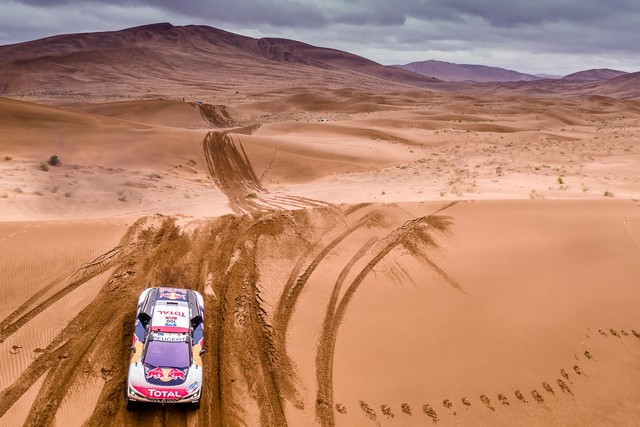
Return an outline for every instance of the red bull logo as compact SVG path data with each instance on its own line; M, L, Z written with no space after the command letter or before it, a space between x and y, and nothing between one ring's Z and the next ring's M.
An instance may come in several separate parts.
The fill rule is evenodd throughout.
M178 299L182 300L186 300L187 295L185 294L187 293L178 292L175 290L169 290L160 293L160 299L178 300Z
M153 378L162 380L165 376L162 368L158 368L150 369L146 368L146 377L149 378Z
M186 378L186 371L174 368L158 368L150 369L145 367L147 379L155 379L159 380L163 382L168 382L176 380L184 381Z
M176 379L183 380L183 382L186 378L184 371L177 369L172 368L168 373L168 375L167 375L171 380Z

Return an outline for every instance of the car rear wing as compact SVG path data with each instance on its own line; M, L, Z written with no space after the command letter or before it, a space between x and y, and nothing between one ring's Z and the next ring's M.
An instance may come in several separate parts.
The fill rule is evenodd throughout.
M144 300L140 311L137 316L140 321L146 324L151 320L153 313L158 293L158 288L152 288L147 294Z

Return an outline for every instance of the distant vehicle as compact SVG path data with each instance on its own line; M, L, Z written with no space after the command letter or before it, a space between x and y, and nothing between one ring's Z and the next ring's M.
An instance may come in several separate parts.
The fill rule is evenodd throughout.
M205 102L201 99L198 99L196 102L199 104L203 104Z
M198 407L200 402L203 384L203 369L202 362L204 330L204 303L201 293L187 289L158 287L146 289L139 295L127 383L127 409L133 408L136 402L188 403Z

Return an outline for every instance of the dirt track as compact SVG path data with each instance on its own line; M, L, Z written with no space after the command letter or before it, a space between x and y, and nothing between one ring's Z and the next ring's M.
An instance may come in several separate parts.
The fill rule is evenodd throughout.
M30 425L51 425L58 409L74 381L101 375L107 378L88 425L129 425L133 423L172 425L240 425L245 416L247 402L259 416L260 425L286 425L285 401L299 408L313 408L313 403L301 400L293 362L288 358L286 342L287 329L298 298L310 276L332 250L359 229L373 231L375 235L349 259L332 291L331 303L326 309L325 325L318 351L317 373L319 380L317 415L324 425L333 425L331 362L339 326L351 298L366 275L391 251L401 247L426 260L434 244L433 235L446 232L452 224L443 216L411 218L397 208L360 205L348 209L336 207L259 213L177 223L175 218L156 216L144 218L133 225L118 247L78 269L71 284L63 288L55 281L32 297L2 321L0 337L4 341L39 313L91 278L114 267L113 272L94 301L75 317L36 358L11 386L4 390L0 408L0 417L44 374L44 382L25 422ZM159 284L193 288L205 295L206 315L205 393L200 411L190 411L185 408L153 406L134 412L127 412L123 396L136 297L145 287ZM263 271L270 272L279 268L278 276L290 278L277 289L265 289ZM351 282L344 280L357 260L365 259L366 264ZM276 305L269 304L267 295L279 295ZM342 295L341 286L348 288Z

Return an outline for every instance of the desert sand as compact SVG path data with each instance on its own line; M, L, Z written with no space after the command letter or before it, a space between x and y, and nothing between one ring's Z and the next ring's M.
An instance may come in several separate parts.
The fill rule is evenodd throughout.
M275 77L285 67L280 62L261 79L255 76L218 91L203 92L203 104L196 101L197 90L189 86L184 102L173 85L157 78L153 100L143 90L123 93L126 76L113 87L106 82L93 93L22 91L0 99L0 425L334 426L493 425L634 425L640 418L640 104L639 100L593 95L586 92L557 94L524 84L518 89L443 85L441 90L350 76L343 68L331 75L339 88L318 86L328 71L307 75L312 85L281 88L288 83ZM169 405L126 410L124 393L137 296L146 287L160 285L193 288L205 295L205 390L199 410ZM293 77L297 85L305 74L297 67ZM60 165L47 164L51 155L59 156ZM238 55L234 68L250 60Z

